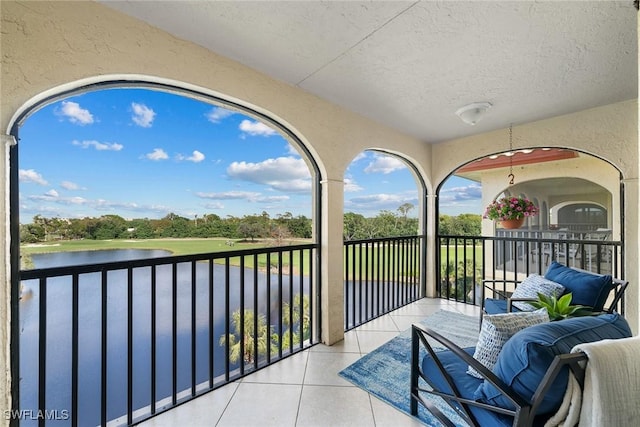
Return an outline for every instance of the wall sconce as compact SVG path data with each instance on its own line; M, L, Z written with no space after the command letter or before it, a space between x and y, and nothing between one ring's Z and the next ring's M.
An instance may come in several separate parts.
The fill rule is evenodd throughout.
M455 114L459 116L462 121L467 124L472 126L481 120L488 109L491 108L492 104L488 102L479 102L466 105L457 110Z

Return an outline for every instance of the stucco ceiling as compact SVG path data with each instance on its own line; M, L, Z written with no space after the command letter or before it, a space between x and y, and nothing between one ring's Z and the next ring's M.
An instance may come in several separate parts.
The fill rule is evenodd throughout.
M492 2L480 1L176 1L104 1L106 5L304 90L427 142L433 143L573 112L637 97L637 14L631 0L613 2L605 1ZM476 126L463 124L454 113L458 108L477 101L487 101L494 105Z

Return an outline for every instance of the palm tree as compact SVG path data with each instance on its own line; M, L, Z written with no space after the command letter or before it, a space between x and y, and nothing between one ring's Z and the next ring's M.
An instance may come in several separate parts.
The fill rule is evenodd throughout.
M293 337L293 344L298 344L309 338L310 330L310 322L309 297L299 293L294 296L292 309L287 301L283 304L282 317L283 324L289 328L289 330L283 333L283 349L290 345L290 330ZM290 325L290 309L293 323ZM300 311L301 299L302 297L302 314Z
M257 339L258 357L266 355L270 337L270 329L267 325L266 319L264 315L258 313L257 324L257 331L254 330L254 310L244 309L244 320L239 309L232 313L232 327L235 333L228 335L229 354L229 358L232 363L237 363L242 355L244 363L253 363L256 357L255 350L255 344ZM218 343L222 346L227 345L227 335L222 335ZM241 337L241 327L244 323L244 338Z

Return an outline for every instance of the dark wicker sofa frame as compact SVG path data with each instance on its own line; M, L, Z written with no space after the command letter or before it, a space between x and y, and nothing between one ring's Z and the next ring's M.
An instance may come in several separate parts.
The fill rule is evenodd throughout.
M513 418L513 426L523 427L534 425L536 411L554 380L567 365L572 370L581 388L584 383L584 368L587 357L582 353L575 353L556 355L536 390L531 402L527 402L494 374L476 360L466 351L451 341L432 330L415 324L412 327L411 393L410 411L412 415L417 416L419 404L423 406L446 426L456 427L448 417L428 400L422 398L423 393L439 396L443 399L469 424L473 426L481 426L470 409L475 408L508 416ZM461 364L470 365L476 369L484 379L490 383L515 406L516 410L509 410L463 397L454 380L446 370L427 338L435 340L458 358ZM422 372L420 352L421 347L425 348L448 384L449 390L435 390L436 385ZM420 378L433 388L430 390L420 386Z

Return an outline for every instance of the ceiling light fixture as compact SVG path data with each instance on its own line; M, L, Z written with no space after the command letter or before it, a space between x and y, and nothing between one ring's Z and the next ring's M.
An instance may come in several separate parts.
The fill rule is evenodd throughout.
M462 107L456 111L456 115L458 115L463 122L467 124L472 126L481 120L488 109L491 108L492 104L488 102L475 102Z

